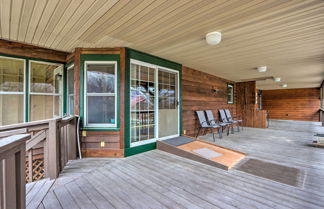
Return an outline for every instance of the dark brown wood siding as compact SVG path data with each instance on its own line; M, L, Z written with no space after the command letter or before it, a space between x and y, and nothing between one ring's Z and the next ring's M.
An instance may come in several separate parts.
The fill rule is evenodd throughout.
M311 121L319 121L320 97L320 88L303 88L299 89L295 89L273 90L263 90L263 109L268 110L270 119L296 120Z
M84 157L123 157L123 149L120 148L121 141L120 140L120 131L83 131L82 134L82 144L81 149L82 147L82 153ZM104 142L104 146L102 148L101 146L101 142Z
M182 110L183 134L185 130L185 135L195 136L197 132L199 125L196 115L195 111L200 110L212 110L214 114L215 119L219 119L218 109L227 108L231 110L233 116L236 116L236 96L234 96L234 104L227 104L227 83L235 83L230 81L190 68L184 66L182 69L182 89L183 101ZM214 94L213 89L218 89L219 91ZM235 93L236 88L234 88Z
M32 58L49 60L54 61L65 62L68 54L69 53L65 52L49 49L44 48L26 44L9 41L3 40L0 39L0 53L7 54L7 55L22 56Z

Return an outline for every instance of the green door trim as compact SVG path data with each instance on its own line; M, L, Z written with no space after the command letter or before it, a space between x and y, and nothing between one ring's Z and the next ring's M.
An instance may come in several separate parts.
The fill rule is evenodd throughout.
M125 111L124 116L125 126L124 139L125 157L147 151L152 150L156 148L156 142L146 144L134 147L130 147L130 63L131 59L133 59L171 69L175 70L179 72L179 133L181 136L182 130L182 72L182 65L175 62L171 61L152 55L132 49L126 47L125 64Z

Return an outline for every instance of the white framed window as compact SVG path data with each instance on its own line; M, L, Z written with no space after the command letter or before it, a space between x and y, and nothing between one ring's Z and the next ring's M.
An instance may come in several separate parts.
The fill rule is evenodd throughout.
M29 117L30 121L43 120L62 116L63 99L63 64L52 63L48 62L34 61L29 61L29 94L30 92L29 101L30 106Z
M24 59L11 58L11 57L0 56L0 126L4 125L8 125L12 124L21 123L25 121L25 102L26 104L25 97L25 79L26 71L25 67L26 65Z
M84 64L84 90L85 88L84 99L85 103L84 108L84 119L86 127L117 127L117 93L116 95L117 87L117 61L85 61Z
M67 114L70 115L74 115L74 66L72 63L67 69Z
M230 104L234 104L234 85L229 83L227 85L227 103Z

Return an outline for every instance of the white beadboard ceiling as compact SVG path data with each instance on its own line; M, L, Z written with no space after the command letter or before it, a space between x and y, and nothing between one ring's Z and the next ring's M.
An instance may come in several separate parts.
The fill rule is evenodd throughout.
M0 0L0 38L7 40L16 41L64 51L72 52L75 47L111 47L126 46L169 59L199 70L228 79L236 81L253 78L269 76L281 77L283 82L277 83L270 80L256 82L259 89L272 89L281 88L280 84L287 83L289 88L296 88L319 87L324 78L324 0L318 0ZM206 44L204 38L205 34L212 31L221 31L223 38L222 42L216 46L210 46ZM258 73L255 67L268 65L268 73Z

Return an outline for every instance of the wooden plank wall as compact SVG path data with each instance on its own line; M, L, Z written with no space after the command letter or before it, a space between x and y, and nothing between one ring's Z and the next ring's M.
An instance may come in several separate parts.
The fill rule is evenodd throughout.
M267 126L266 122L267 116L267 112L264 110L258 110L257 108L258 106L256 98L257 96L256 82L255 81L251 81L249 82L241 82L236 84L237 91L236 89L236 91L238 96L237 99L237 112L238 118L242 119L243 121L243 126L259 128L266 128Z
M248 82L241 82L236 84L236 89L237 95L241 95L237 98L237 114L239 118L243 119L243 124L244 126L253 127L254 122L254 117L256 106L256 83L255 81L252 81Z
M32 58L49 60L54 61L65 62L68 54L69 53L65 52L49 49L39 47L27 44L19 43L0 39L0 53L10 55L27 57Z
M291 89L269 90L263 90L263 109L268 110L270 119L294 120L311 121L319 121L320 113L319 114L320 106L320 88L303 88L299 89Z
M82 135L81 145L81 149L83 157L123 157L123 148L121 148L121 139L120 135L121 135L120 131L86 131L88 132L82 132L87 134L83 137ZM104 147L101 147L99 143L104 142Z
M214 114L215 119L219 119L218 109L227 108L231 110L233 116L236 116L236 96L234 96L234 104L227 104L227 82L235 83L230 81L190 68L183 66L182 71L182 93L183 97L182 110L183 133L186 132L185 134L191 136L196 136L199 124L195 111L200 110L212 110ZM212 89L218 89L219 91L215 94Z

